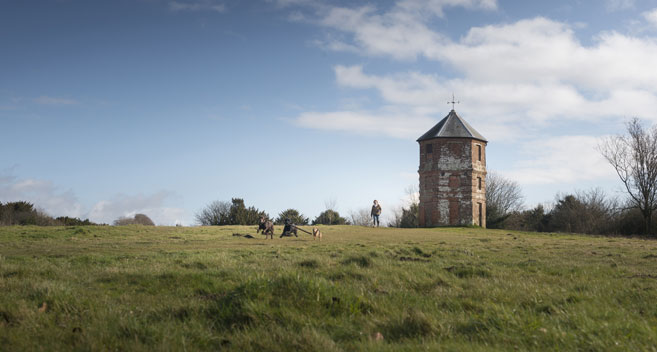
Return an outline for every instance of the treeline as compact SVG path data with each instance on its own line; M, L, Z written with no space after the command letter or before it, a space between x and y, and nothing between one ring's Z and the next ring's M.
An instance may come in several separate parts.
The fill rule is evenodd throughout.
M37 209L32 203L24 201L16 201L14 202L0 203L0 226L25 225L50 226L88 226L107 225L105 224L99 224L92 222L88 219L81 220L80 218L67 216L53 217L42 211ZM145 214L137 214L133 217L120 217L113 222L114 226L131 225L140 225L155 226L154 222Z
M657 233L654 225L646 232L643 215L639 209L628 204L622 203L615 198L611 198L599 189L588 190L570 194L558 196L554 204L546 206L540 204L530 210L513 211L505 215L501 221L493 222L489 228L498 228L527 231L579 233L601 235L637 235L642 234L647 235Z
M4 203L0 202L0 226L23 225L54 226L68 226L91 225L98 225L86 219L84 220L77 218L68 217L68 216L53 218L44 212L39 210L31 203L24 201L17 201Z
M335 209L328 209L322 212L312 221L297 210L292 208L280 212L276 218L272 218L267 213L252 206L247 207L242 198L232 198L230 202L224 201L214 201L210 203L196 214L196 221L199 225L206 226L229 225L257 225L262 217L272 220L276 224L280 225L284 223L286 219L290 219L294 224L301 225L316 225L320 224L327 225L340 225L349 224L348 220L340 215Z

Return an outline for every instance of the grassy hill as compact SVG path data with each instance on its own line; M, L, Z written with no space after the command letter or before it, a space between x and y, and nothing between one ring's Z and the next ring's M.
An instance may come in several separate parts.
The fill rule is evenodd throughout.
M296 238L266 240L255 232L255 227L214 227L192 228L127 226L123 227L0 227L0 350L160 350L311 351L370 350L382 351L459 350L657 350L657 241L555 234L539 234L464 228L424 229L367 228L344 226L323 227L324 239L321 243L302 233ZM254 240L232 234L253 234Z

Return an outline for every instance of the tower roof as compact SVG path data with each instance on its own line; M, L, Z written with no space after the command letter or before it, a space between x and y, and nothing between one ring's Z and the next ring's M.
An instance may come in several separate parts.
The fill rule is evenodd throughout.
M468 138L480 140L487 143L487 140L456 113L455 110L451 110L450 113L437 124L423 135L416 140L419 142L425 140L437 138Z

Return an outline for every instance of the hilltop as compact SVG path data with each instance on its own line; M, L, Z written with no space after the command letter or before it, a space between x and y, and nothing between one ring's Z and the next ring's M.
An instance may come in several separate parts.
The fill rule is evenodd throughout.
M324 226L324 240L320 242L301 232L298 237L269 240L255 234L256 226L194 227L97 226L47 227L0 227L0 345L10 350L118 349L123 350L293 350L304 351L445 349L450 350L651 350L657 343L657 242L650 240L559 234L543 234L467 228L409 229ZM254 239L232 235L249 233Z

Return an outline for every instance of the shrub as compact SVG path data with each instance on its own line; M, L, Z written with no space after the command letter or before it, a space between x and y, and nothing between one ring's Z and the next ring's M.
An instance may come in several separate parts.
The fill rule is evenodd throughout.
M260 217L270 217L263 211L261 211L252 206L247 208L242 198L232 198L231 202L215 201L210 204L196 214L196 219L199 224L203 226L220 225L255 225L259 223Z
M147 216L144 214L136 214L133 218L125 217L121 217L115 220L113 224L116 226L132 225L136 225L155 226L154 222Z
M290 219L293 224L302 225L309 225L309 218L304 217L298 210L290 208L279 213L278 217L274 222L278 225L283 225L286 219Z
M346 219L340 216L338 212L334 210L328 209L321 213L313 220L312 225L343 225L348 223Z

